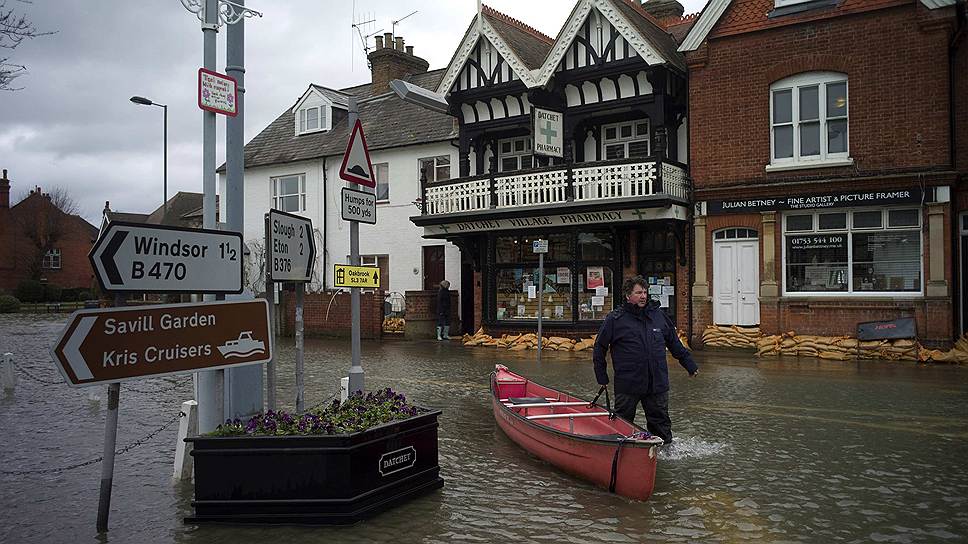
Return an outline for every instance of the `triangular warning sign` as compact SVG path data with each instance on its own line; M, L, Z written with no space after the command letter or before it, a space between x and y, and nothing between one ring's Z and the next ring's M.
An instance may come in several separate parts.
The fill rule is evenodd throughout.
M361 122L357 119L352 131L340 170L340 178L346 181L363 185L369 187L375 187L376 183L373 167L370 158Z

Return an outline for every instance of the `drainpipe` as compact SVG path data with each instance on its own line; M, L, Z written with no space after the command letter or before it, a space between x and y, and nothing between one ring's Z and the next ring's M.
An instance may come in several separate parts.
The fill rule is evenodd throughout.
M327 241L328 237L327 218L327 204L328 200L327 187L327 170L326 161L327 157L324 156L322 166L322 194L323 198L322 215L322 236L323 240L322 255L322 290L326 292L327 286L327 274L328 270L327 261Z
M965 0L957 0L955 7L957 23L956 30L949 44L949 135L949 153L952 170L956 169L956 127L955 102L956 92L955 88L956 70L956 56L958 49L959 43L965 31ZM968 77L968 75L962 75L962 77Z

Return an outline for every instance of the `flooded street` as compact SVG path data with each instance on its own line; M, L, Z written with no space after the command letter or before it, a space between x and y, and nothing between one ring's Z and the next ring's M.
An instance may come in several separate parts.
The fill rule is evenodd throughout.
M550 353L539 366L529 354L430 342L364 342L363 356L367 388L393 387L421 406L440 408L440 465L445 488L357 525L343 528L191 526L181 520L191 512L192 485L171 482L178 406L193 395L190 379L162 378L122 385L118 437L119 448L166 427L146 442L117 457L109 534L101 539L94 532L101 464L96 463L57 473L23 473L84 463L102 455L106 388L95 388L99 401L91 400L87 390L65 386L46 352L67 316L0 315L0 352L12 352L21 370L15 394L0 393L0 507L4 511L0 543L119 542L239 543L248 542L740 542L964 542L968 537L968 368L881 362L839 363L803 359L757 360L748 354L698 353L702 374L691 380L679 366L671 369L671 408L676 444L661 453L655 493L647 503L632 502L572 478L524 452L497 428L490 410L486 378L498 362L541 383L588 397L597 391L588 353ZM331 398L349 367L349 340L306 340L307 406ZM293 339L281 338L278 345L281 402L290 411L294 404Z

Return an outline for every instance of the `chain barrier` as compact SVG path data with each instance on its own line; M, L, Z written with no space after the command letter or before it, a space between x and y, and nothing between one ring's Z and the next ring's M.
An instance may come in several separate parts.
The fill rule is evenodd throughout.
M41 378L35 375L28 371L17 362L13 361L13 366L22 374L29 379L36 382L40 383L44 385L60 385L64 383L63 380L59 381L54 381Z
M154 390L145 389L125 383L122 391L131 391L144 394L157 394L172 391L192 382L190 378L172 384L167 387ZM59 381L53 381L38 377L19 364L14 361L13 365L20 373L28 379L46 386L51 385L61 385L65 383L63 380Z
M62 467L42 469L17 471L0 471L0 475L11 475L15 476L59 473L92 465L103 461L103 455L96 458ZM116 456L126 453L139 446L143 445L178 421L181 418L187 415L183 412L179 411L176 415L166 422L163 426L139 439L115 451Z

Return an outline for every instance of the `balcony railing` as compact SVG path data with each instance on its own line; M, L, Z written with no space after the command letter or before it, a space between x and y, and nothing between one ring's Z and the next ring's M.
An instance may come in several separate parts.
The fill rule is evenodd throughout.
M489 210L502 210L541 205L552 205L572 202L585 203L616 199L633 200L661 196L685 203L689 196L689 182L683 165L660 158L654 158L560 165L507 173L462 178L423 184L422 215L437 215Z

